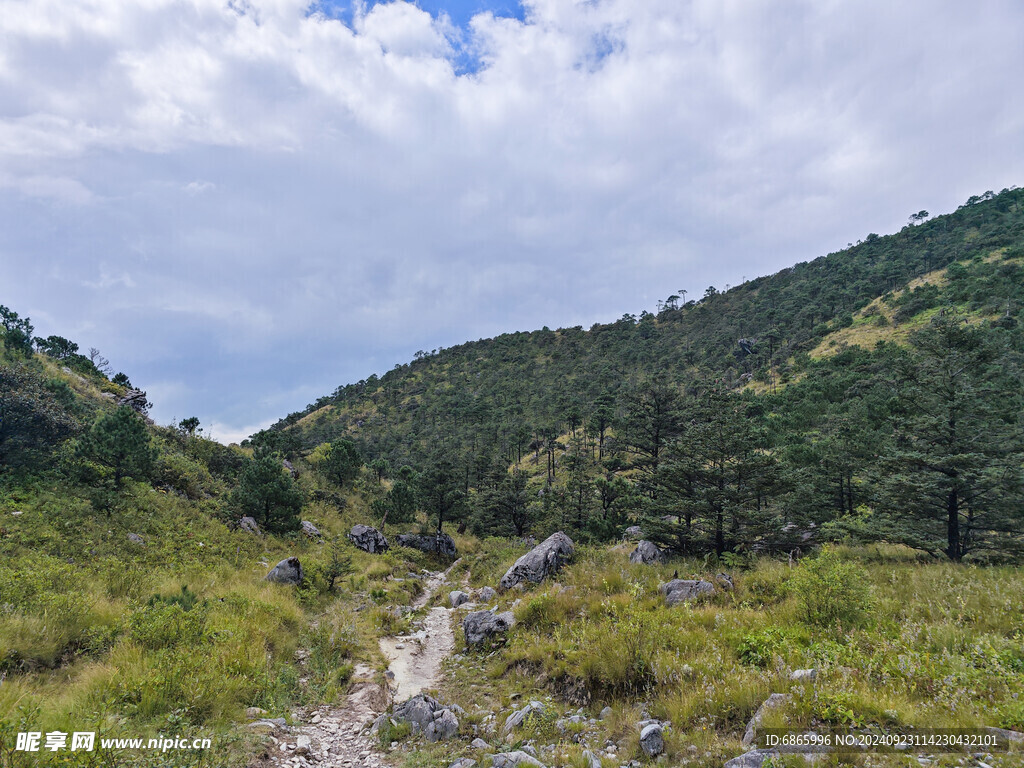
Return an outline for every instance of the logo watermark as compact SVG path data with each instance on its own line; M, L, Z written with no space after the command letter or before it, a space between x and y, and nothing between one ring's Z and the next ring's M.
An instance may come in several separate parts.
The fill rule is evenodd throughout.
M60 731L44 732L17 732L15 747L16 751L29 752L52 751L91 752L97 749L96 732L75 732L69 733ZM163 752L174 751L197 751L211 748L212 742L210 738L161 737L148 739L138 738L102 738L98 741L100 750L146 750Z

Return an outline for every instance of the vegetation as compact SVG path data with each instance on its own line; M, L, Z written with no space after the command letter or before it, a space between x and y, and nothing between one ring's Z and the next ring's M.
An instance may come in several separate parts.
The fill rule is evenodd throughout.
M634 726L643 713L672 721L668 758L709 766L737 753L741 729L769 692L793 694L779 717L796 726L985 724L1024 729L1020 558L1024 551L1024 389L1020 385L1024 343L1024 191L981 195L946 217L918 212L904 230L724 291L708 288L698 301L674 294L652 311L591 327L517 333L418 355L412 363L339 390L237 447L207 440L195 416L165 428L146 419L144 396L98 352L59 336L36 338L30 320L0 306L0 767L32 765L10 747L17 730L92 729L103 735L217 734L219 763L245 766L259 748L258 737L235 727L250 706L277 716L342 696L356 661L379 666L378 636L409 629L406 607L423 587L408 572L440 565L433 555L398 547L372 557L345 542L353 523L453 533L472 585L494 584L532 538L566 530L581 548L558 582L497 599L519 622L508 642L452 662L443 692L470 713L511 711L514 693L597 712L610 702L615 714L598 727L629 759L640 758ZM563 763L583 766L582 741L594 728L548 715L533 716L523 736L557 742ZM682 606L666 607L657 586L675 574L713 579L725 569L736 587ZM632 524L668 552L662 566L631 565L621 535ZM275 561L299 556L306 578L294 589L263 581ZM449 764L451 755L418 747L410 765ZM789 679L789 671L811 666L823 673L814 687ZM200 756L154 756L153 766L203 764ZM381 738L405 742L407 730L387 726ZM316 524L323 541L300 534L301 520ZM254 517L262 533L240 529L242 516Z

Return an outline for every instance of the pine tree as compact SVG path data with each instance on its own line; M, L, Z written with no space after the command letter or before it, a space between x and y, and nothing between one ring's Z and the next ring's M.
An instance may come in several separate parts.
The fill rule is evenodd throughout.
M752 416L747 414L745 402L740 397L713 385L688 407L681 436L672 443L651 482L654 498L649 502L645 528L650 538L683 551L713 550L718 556L771 532L773 520L768 508L778 477L776 461L765 452L765 434Z
M898 409L894 424L894 441L882 464L885 474L880 484L879 508L897 524L898 537L909 545L959 561L971 553L1023 551L1024 523L1020 516L1021 468L1024 461L1024 444L1019 417L1021 405L1021 385L1003 343L1004 330L971 327L953 313L944 313L911 338L912 351L899 362L896 381Z
M256 449L253 459L246 464L239 477L239 483L232 495L232 503L243 514L253 517L260 526L271 532L280 533L296 530L300 523L298 516L303 503L302 494L289 473L285 471L281 456L264 445Z
M149 475L158 452L151 444L149 434L144 422L132 408L126 405L102 417L95 423L83 442L82 450L88 458L112 471L115 487L120 489L125 478L145 479Z

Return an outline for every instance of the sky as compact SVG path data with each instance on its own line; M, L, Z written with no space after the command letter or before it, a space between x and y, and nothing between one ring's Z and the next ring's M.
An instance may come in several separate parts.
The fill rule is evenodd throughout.
M98 350L149 394L158 424L196 415L215 439L238 440L342 386L409 361L415 352L519 330L610 322L684 289L696 295L844 248L869 234L898 231L915 211L949 212L974 195L1024 183L1024 8L1018 0L850 0L457 0L369 3L336 0L0 0L0 303L32 319L38 335L58 334Z

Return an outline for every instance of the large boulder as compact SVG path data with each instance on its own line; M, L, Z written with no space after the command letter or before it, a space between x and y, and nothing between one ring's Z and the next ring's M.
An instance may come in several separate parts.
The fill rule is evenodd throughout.
M544 765L534 757L523 751L519 750L511 752L497 753L485 757L485 765L489 765L492 768L517 768L517 766L531 766L531 768L544 768Z
M255 519L250 516L243 516L238 523L241 530L260 536L263 535Z
M436 699L421 693L396 706L393 713L393 719L408 722L412 728L413 732L425 731L429 725L433 723L435 718L435 713L444 709Z
M447 741L457 736L459 729L459 721L450 709L446 708L435 712L433 721L425 727L425 736L428 742Z
M322 535L315 525L308 521L302 520L300 524L302 533L307 537L314 540L318 540L322 539Z
M409 534L402 534L397 537L398 545L418 549L425 552L438 554L453 559L457 557L457 552L454 541L448 534L441 533L433 535Z
M301 583L303 579L303 571L299 560L295 557L289 557L277 563L271 571L266 575L265 580L277 583L297 585Z
M641 732L640 741L640 745L645 754L649 757L655 757L661 754L664 750L664 741L662 727L658 724L651 723L645 726Z
M659 586L659 592L665 596L666 605L671 606L703 596L714 593L715 589L714 585L704 580L692 580L674 579Z
M463 620L462 624L467 646L478 646L504 637L515 622L512 612L496 614L490 611L485 610L468 613Z
M531 701L521 709L514 712L507 717L502 730L502 734L506 736L514 730L522 726L526 721L528 716L535 713L539 715L545 711L544 703L537 701Z
M663 552L652 542L645 540L639 541L635 550L631 553L629 558L631 563L649 564L658 564L663 562L665 558Z
M634 525L626 528L623 533L623 538L626 540L641 540L644 536L644 532L640 526Z
M489 603L497 597L497 592L492 587L486 586L479 591L477 599L481 603Z
M757 730L761 725L766 714L773 709L781 707L791 699L791 694L772 693L758 709L749 722L741 742L742 746L749 746L755 742Z
M775 750L766 750L756 749L733 758L724 764L724 768L762 768L769 759L779 756L779 752Z
M380 553L386 551L389 547L388 543L384 536L375 528L361 524L356 524L346 536L357 548L372 554Z
M457 608L465 603L470 602L471 596L465 592L460 590L454 590L449 593L449 601L452 608Z
M505 591L525 581L538 583L562 567L574 555L574 543L564 532L556 532L517 560L508 570L499 583L499 589Z

